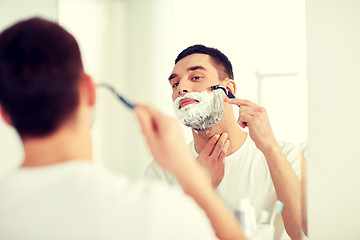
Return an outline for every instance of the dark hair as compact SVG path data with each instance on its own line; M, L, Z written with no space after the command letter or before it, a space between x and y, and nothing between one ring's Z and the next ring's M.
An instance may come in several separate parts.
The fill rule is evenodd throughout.
M183 50L177 57L175 61L175 64L182 59L192 54L206 54L210 56L213 61L214 65L218 72L220 80L222 80L226 78L234 79L232 65L228 58L221 52L218 49L204 46L205 45L198 44L189 47Z
M32 18L27 20L21 21L3 31L0 35L0 105L9 115L12 123L21 137L30 136L45 136L53 132L66 120L70 117L78 105L79 99L79 81L80 77L83 72L83 67L79 47L74 37L59 25L55 23L39 18Z

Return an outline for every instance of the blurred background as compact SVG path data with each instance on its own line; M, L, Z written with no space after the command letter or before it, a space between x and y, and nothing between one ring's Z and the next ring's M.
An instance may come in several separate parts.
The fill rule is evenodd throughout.
M213 0L34 0L1 0L0 14L1 18L0 25L1 30L20 19L36 15L44 17L58 22L74 35L78 41L82 52L85 71L91 75L96 83L110 83L125 97L134 102L142 102L155 106L168 115L175 116L172 109L171 88L167 80L174 66L174 61L178 53L190 45L199 44L217 48L228 56L233 65L238 97L248 99L267 108L277 140L306 144L307 138L307 84L305 72L306 57L305 18L305 0L288 1L284 0L257 0L253 1L225 0L220 2ZM133 179L142 177L146 167L152 159L139 130L134 114L105 89L97 89L98 100L94 113L94 124L93 129L95 162L117 172L125 174ZM20 161L23 155L16 134L1 122L1 164L13 165L14 159ZM192 137L190 129L183 126L186 141L190 141Z

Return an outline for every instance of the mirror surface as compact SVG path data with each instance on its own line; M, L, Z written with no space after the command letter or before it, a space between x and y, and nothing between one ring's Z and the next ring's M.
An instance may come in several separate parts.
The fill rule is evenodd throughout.
M112 85L125 97L133 102L144 102L155 106L169 115L175 116L172 109L171 88L167 79L174 66L174 60L179 52L190 45L199 44L217 48L228 56L233 66L237 88L236 97L253 101L267 109L273 129L278 140L301 144L306 156L307 128L307 84L305 70L306 63L305 12L305 2L301 0L292 1L280 0L256 0L252 1L224 0L219 5L218 1L200 0L62 0L52 1L38 0L31 3L20 1L1 1L1 30L16 21L29 16L38 15L57 21L73 34L78 41L82 52L86 72L92 76L96 83L107 83ZM98 103L94 111L94 123L93 127L95 162L106 167L135 179L143 177L145 169L152 159L139 130L133 113L106 91L98 89ZM1 122L1 151L3 155L1 165L11 167L14 157L21 163L22 153L20 142L14 131L7 127ZM183 127L187 142L192 139L190 128Z
M172 109L171 88L167 79L174 65L174 59L180 51L189 46L198 43L217 48L227 55L232 63L237 87L236 97L248 99L267 108L275 135L279 141L287 141L306 145L307 137L307 100L305 66L306 62L305 15L305 2L301 0L292 1L278 0L267 1L263 0L248 1L224 0L219 5L218 1L193 0L82 0L34 1L30 4L26 1L1 1L2 29L17 20L34 15L40 15L57 21L70 31L78 40L83 56L85 69L97 83L103 82L111 84L122 94L130 100L144 102L156 106L169 115L175 116ZM135 120L133 113L120 104L106 91L98 90L98 103L94 113L95 118L93 130L94 139L95 161L132 178L141 178L148 163L152 160ZM3 163L15 156L20 161L22 154L16 134L1 122L1 150L4 154ZM190 129L183 127L187 142L192 138ZM14 141L6 141L9 137Z
M199 43L217 48L228 56L233 65L238 98L248 99L267 108L275 135L279 141L287 141L302 144L306 148L307 134L307 97L305 67L306 62L305 15L305 2L299 0L290 2L282 0L264 1L265 0L249 1L226 0L220 4L216 1L197 0L109 1L80 1L60 0L58 20L73 33L80 43L87 71L93 76L96 82L106 82L111 84L121 93L133 101L145 102L154 105L170 115L174 116L171 98L171 88L167 79L173 68L175 59L178 53L188 46ZM142 140L131 113L107 94L99 91L99 101L94 128L96 155L98 159L108 159L103 163L117 171L124 172L132 177L140 177L151 158ZM183 127L187 142L192 139L190 128ZM127 162L129 158L138 160ZM82 16L77 15L81 10Z

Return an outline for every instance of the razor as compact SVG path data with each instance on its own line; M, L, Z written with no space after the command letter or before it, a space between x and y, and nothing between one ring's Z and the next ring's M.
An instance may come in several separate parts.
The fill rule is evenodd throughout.
M230 98L235 98L235 96L227 89L223 86L221 85L213 85L215 86L211 86L211 90L222 89L228 97L228 98L232 99Z
M133 110L134 108L135 110L135 104L131 103L119 94L111 85L105 83L101 83L96 86L101 87L103 87L109 90L123 103L129 108Z

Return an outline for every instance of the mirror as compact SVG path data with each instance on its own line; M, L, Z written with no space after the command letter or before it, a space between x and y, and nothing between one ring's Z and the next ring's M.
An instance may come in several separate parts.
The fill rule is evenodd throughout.
M269 114L273 129L278 140L300 143L307 143L307 102L305 66L306 62L305 13L304 1L287 2L282 0L264 1L245 1L227 0L219 4L215 1L198 0L116 1L81 1L59 0L58 20L77 37L82 51L86 70L94 77L95 81L111 83L119 92L133 101L150 103L170 115L174 116L171 98L171 89L167 79L173 68L175 59L178 53L188 46L199 43L217 48L227 55L232 63L237 87L236 97L250 100L265 107ZM116 162L104 162L108 166L136 178L141 176L151 157L141 139L132 114L116 102L106 93L100 92L99 102L96 112L94 134L99 141L95 145L98 159L115 159ZM131 147L119 151L119 145L140 147L144 150L135 152ZM188 142L193 138L189 129L184 127L184 133ZM119 160L136 158L136 162ZM77 15L81 10L82 16Z
M24 1L2 1L2 29L19 19L36 14L56 20L74 34L78 40L83 56L86 71L98 82L110 83L121 93L133 101L145 102L156 106L169 115L174 116L171 99L171 89L167 79L174 65L174 60L178 53L188 46L198 43L217 48L229 57L234 69L234 77L237 84L237 97L250 100L265 107L269 114L273 129L278 140L300 143L307 143L307 98L305 67L306 62L305 49L305 2L301 0L290 2L281 0L263 1L265 0L247 1L226 0L219 4L215 1L196 0L159 0L147 1L141 0L131 1L109 0L79 0L37 1L30 5ZM109 94L99 91L99 103L95 111L94 135L95 159L122 159L135 158L136 162L123 160L106 161L103 163L116 171L123 172L134 178L141 177L151 157L141 139L139 130L134 122L133 114L118 104ZM1 128L4 134L11 136L15 134L1 123ZM187 142L192 138L190 129L183 127ZM136 152L128 145L142 150ZM18 14L7 14L15 11ZM137 158L133 154L140 154Z
M23 16L19 12L18 19L39 13L44 16L56 20L73 34L79 42L83 57L85 69L97 83L103 82L111 84L123 95L133 102L139 101L153 105L170 115L174 116L171 98L171 88L167 79L173 68L175 59L178 53L188 46L199 43L217 48L228 56L233 65L238 98L248 99L267 108L276 139L301 144L306 156L307 126L307 87L305 69L306 64L305 13L305 1L265 0L246 1L226 0L221 2L205 0L78 0L58 0L32 2L33 9L24 10ZM142 177L147 166L152 159L139 130L133 113L117 102L112 95L105 91L98 90L98 105L94 111L94 144L95 162L135 179ZM183 127L187 142L192 139L190 129ZM22 152L17 145L10 147L10 152ZM2 148L9 145L2 136ZM0 14L10 19L10 12ZM1 131L9 131L5 126L1 126ZM11 1L6 1L1 4L12 5ZM19 1L25 9L26 1ZM49 6L44 2L53 2ZM11 137L16 133L10 132Z

